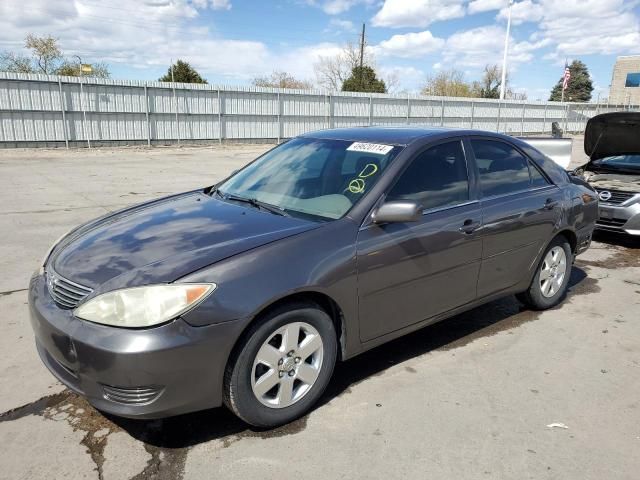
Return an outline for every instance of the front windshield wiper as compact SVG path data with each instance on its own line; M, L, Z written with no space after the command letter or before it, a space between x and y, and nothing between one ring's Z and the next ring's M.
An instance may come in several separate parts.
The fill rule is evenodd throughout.
M223 193L216 189L216 193L226 200L241 202L249 204L256 208L264 210L277 215L289 217L290 215L283 209L277 206L260 201L254 198L249 198L236 195L228 193Z

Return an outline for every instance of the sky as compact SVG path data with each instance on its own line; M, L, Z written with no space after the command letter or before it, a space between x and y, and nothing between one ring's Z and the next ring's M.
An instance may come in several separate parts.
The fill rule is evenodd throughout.
M54 35L67 55L80 55L85 63L105 61L115 79L156 80L166 72L171 60L180 58L189 62L212 84L249 85L253 77L266 75L275 70L286 71L301 79L315 81L314 67L319 57L335 55L349 41L357 42L362 24L366 24L366 42L382 77L394 75L399 79L395 92L419 92L427 77L443 69L460 69L469 81L479 79L486 64L502 64L508 0L0 0L0 50L22 51L26 34ZM516 0L513 5L508 70L513 91L527 94L530 100L547 100L550 90L562 74L565 60L579 59L586 63L594 81L594 97L606 97L616 56L640 53L640 0Z

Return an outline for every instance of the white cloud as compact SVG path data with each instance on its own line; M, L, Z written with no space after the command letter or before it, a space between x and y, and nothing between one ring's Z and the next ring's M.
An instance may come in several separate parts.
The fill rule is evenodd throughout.
M326 14L333 15L338 15L348 11L353 7L359 4L371 5L376 0L307 0L307 4L314 6L319 6Z
M541 0L539 3L544 13L539 25L540 31L538 35L548 41L554 48L555 56L572 55L637 53L640 42L640 22L633 8L638 2L625 2L621 0L564 0L560 2L553 0Z
M80 55L85 62L103 61L114 66L119 64L135 68L167 68L171 59L185 59L206 76L207 72L228 76L235 82L272 69L270 65L276 56L261 42L220 38L205 27L192 27L192 20L199 16L201 8L196 1L183 0L134 2L127 0L113 0L106 4L88 0L77 0L72 3L60 0L24 0L19 4L15 2L1 2L0 7L0 48L21 49L25 35L31 32L50 34L58 39L63 52L68 55ZM213 8L210 2L207 8Z
M356 30L355 26L353 22L349 20L345 20L336 18L332 18L329 23L329 27L328 31L334 30L337 31L351 32L355 32Z
M373 25L379 27L390 27L394 28L409 27L425 27L430 24L439 21L462 17L465 15L464 0L385 0L383 6L375 15L372 20Z
M230 0L211 0L211 7L215 10L230 10L232 7Z
M458 32L449 37L443 50L445 64L464 68L479 69L488 64L502 64L505 30L497 26L486 26L469 30ZM516 42L511 38L508 58L510 71L520 64L532 61L534 57L534 52L546 45L546 41L533 42Z
M525 0L513 4L511 15L513 24L516 25L526 22L539 22L544 16L544 9L542 5L531 0ZM500 20L506 20L508 16L508 7L506 7L501 9L497 17L496 18Z
M372 47L374 54L382 57L387 56L401 57L405 58L414 57L420 57L439 49L444 45L445 41L432 35L430 31L422 31L424 32L410 33L399 35L393 35L390 39L383 41Z
M389 83L390 79L392 84L397 82L397 85L387 85L392 87L391 93L397 93L402 90L409 91L416 91L420 89L425 79L425 72L419 69L411 66L384 66L379 68L380 77Z
M474 0L469 3L468 10L470 14L473 14L482 12L495 10L499 10L508 4L508 0Z

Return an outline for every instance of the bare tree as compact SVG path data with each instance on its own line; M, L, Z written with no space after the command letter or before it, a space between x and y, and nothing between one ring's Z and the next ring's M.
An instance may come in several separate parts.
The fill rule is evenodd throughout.
M0 55L0 71L16 73L35 73L30 57L20 55L13 52L2 52Z
M421 92L424 95L442 96L463 97L470 97L474 96L471 85L465 80L463 72L454 69L441 71L427 78L426 83Z
M251 82L253 86L260 87L296 89L304 90L313 88L313 84L309 81L296 79L293 75L283 71L274 71L268 76L255 77Z
M39 37L30 33L25 40L25 47L31 51L31 57L18 54L14 52L4 52L0 54L0 71L19 73L36 73L53 74L71 76L80 76L81 66L65 58L58 44L58 40L49 35ZM108 78L110 75L107 65L102 62L98 62L91 65L92 69L92 73L84 75L93 77Z
M502 71L498 65L490 65L486 64L484 70L483 75L480 81L474 81L472 85L472 90L475 97L497 99L500 95L500 88L502 81L501 77ZM506 95L508 96L512 93L508 86L508 75L506 81Z
M31 50L38 73L53 74L59 68L63 61L63 56L58 44L58 40L50 35L40 37L30 34L26 36L25 47Z
M344 82L350 77L354 68L359 67L360 63L360 52L359 45L349 41L339 53L333 56L321 56L314 66L317 82L320 87L329 90L340 91ZM375 60L370 50L365 48L364 53L363 64L375 69Z

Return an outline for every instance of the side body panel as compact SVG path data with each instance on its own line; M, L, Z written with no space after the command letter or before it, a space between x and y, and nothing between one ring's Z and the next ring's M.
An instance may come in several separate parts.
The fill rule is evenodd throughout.
M513 286L520 282L526 272L536 265L535 261L540 251L549 241L560 222L561 216L562 195L560 189L554 185L539 189L492 198L481 201L483 212L483 226L482 230L483 248L482 265L478 282L478 296L482 297Z
M474 300L482 250L481 240L473 234L467 234L459 231L466 220L480 221L481 215L478 201L464 205L424 214L421 221L414 223L400 223L381 225L370 224L359 232L357 245L361 340L365 342L377 337L402 328Z

